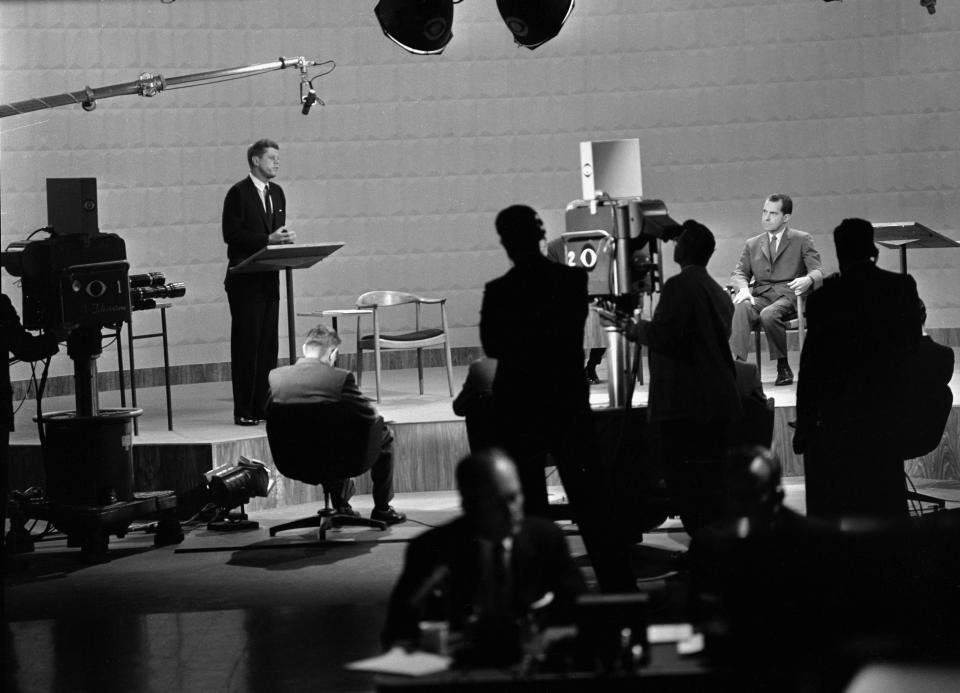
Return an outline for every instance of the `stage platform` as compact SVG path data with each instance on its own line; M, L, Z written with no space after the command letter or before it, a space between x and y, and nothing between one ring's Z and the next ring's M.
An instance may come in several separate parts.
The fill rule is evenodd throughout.
M175 490L182 509L197 509L204 481L203 473L218 465L234 463L241 455L273 465L264 425L243 428L232 423L232 399L229 381L173 386L173 431L168 431L163 387L138 388L138 404L143 410L137 435L133 437L135 490ZM469 451L464 420L453 414L443 368L429 368L425 370L425 395L419 396L416 369L388 370L383 373L383 402L377 408L392 427L395 438L395 489L397 493L444 491L455 489L453 469L457 461ZM27 399L16 414L16 429L11 435L10 462L11 488L20 490L45 483L36 424L32 420L36 413L35 401ZM775 364L765 363L761 376L767 396L775 398L774 450L782 459L785 477L803 476L802 458L793 454L788 423L795 418L796 386L774 387ZM960 481L960 406L955 405L939 448L926 456L906 463L906 471L914 478L936 481ZM254 499L247 508L255 511L323 500L318 488L277 476L275 490L266 498ZM44 412L74 409L72 395L44 399ZM596 409L606 409L608 402L606 382L591 387L591 405ZM100 408L120 407L119 392L110 391L100 394ZM634 407L645 407L648 387L638 383L633 401ZM955 373L951 383L955 403L960 404L960 373ZM465 366L454 369L456 392L467 375ZM358 494L370 492L368 475L357 479ZM373 396L372 372L362 386L365 394ZM323 441L317 440L317 451L322 451ZM792 353L792 363L797 364L798 356ZM598 374L606 376L602 366Z

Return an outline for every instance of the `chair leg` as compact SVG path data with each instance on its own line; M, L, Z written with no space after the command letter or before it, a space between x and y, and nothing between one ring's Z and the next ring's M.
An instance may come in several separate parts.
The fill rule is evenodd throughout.
M375 340L374 346L375 348L375 370L376 392L376 400L379 404L381 401L381 348L380 350L379 340Z
M441 324L444 335L444 347L448 380L448 385L450 396L454 396L452 369L452 359L451 355L449 329L445 308L445 301L440 305L441 311Z
M450 396L454 397L454 391L452 369L452 360L449 339L444 342L445 363L448 381L448 385Z
M418 347L417 352L418 380L419 382L419 394L422 396L424 393L423 362L422 358L423 354L423 349Z
M760 328L758 327L754 329L755 343L755 350L756 362L757 368L759 373L761 369L761 337Z
M356 361L357 383L358 388L362 385L363 365L363 352L361 344L361 329L360 318L358 315L357 320L357 328L356 337L357 341L356 348Z
M325 509L320 511L316 515L281 524L270 528L269 533L271 537L275 536L278 532L292 529L307 528L311 528L315 527L319 529L322 535L331 525L331 521L334 511Z

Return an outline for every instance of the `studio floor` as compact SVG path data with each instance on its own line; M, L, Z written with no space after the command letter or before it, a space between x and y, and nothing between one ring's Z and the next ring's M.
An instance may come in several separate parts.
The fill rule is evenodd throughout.
M137 524L123 539L110 539L109 562L87 566L59 533L40 538L33 553L22 555L4 575L4 690L19 693L95 691L194 691L213 692L373 691L373 676L344 670L345 664L380 652L379 635L390 590L401 569L406 545L415 535L456 515L460 509L454 491L398 493L393 505L408 514L409 520L384 532L354 528L330 532L326 543L318 543L315 530L296 530L269 538L269 526L315 513L321 503L294 504L249 512L258 529L233 533L213 532L200 520L184 523L185 540L179 545L154 548L149 523ZM167 431L162 387L140 390L141 435L161 439L216 434L229 437L249 434L229 421L229 383L174 387L174 432ZM652 618L669 623L683 618L684 573L678 571L677 556L685 552L690 539L676 519L669 519L632 547L631 557L640 587L651 594ZM416 395L416 372L388 372L381 411L389 420L454 419L442 369L428 369L427 395ZM948 499L950 508L960 507L960 483L919 480L918 488ZM595 587L592 572L574 524L561 523L588 584ZM802 477L786 478L786 504L801 513L806 509ZM31 401L19 412L14 440L26 445L37 433L30 420ZM773 373L764 369L764 385L780 406L793 405L794 388L772 388ZM370 495L358 495L353 506L367 514L372 507ZM46 403L45 410L71 408L70 397ZM552 502L564 500L562 486L550 486ZM605 398L606 385L592 387L592 400ZM101 405L111 407L118 393L106 393ZM455 387L460 388L466 369L456 370ZM636 403L645 403L645 388L638 388ZM262 426L251 429L249 435L263 435ZM45 524L39 521L32 531L40 534ZM364 391L372 396L372 383L364 383Z

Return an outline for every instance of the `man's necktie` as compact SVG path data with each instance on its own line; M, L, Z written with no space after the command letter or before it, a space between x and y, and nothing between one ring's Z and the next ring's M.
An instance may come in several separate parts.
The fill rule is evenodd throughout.
M264 190L264 205L266 216L272 227L272 207L270 197L269 189L269 185L265 183Z
M775 257L777 252L778 246L778 237L775 235L770 235L770 244L771 258Z

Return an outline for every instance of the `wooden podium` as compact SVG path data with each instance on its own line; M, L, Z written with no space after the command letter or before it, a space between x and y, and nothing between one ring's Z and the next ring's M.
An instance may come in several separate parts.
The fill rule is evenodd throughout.
M907 274L906 252L908 247L919 248L935 248L960 247L960 243L938 233L917 222L909 221L903 222L873 223L875 238L876 243L890 249L895 249L899 251L901 273Z
M329 243L301 244L286 244L268 245L230 269L231 273L243 273L273 271L281 269L285 270L289 357L291 365L296 362L295 314L293 300L293 283L292 270L308 268L327 257L344 245L341 241Z

